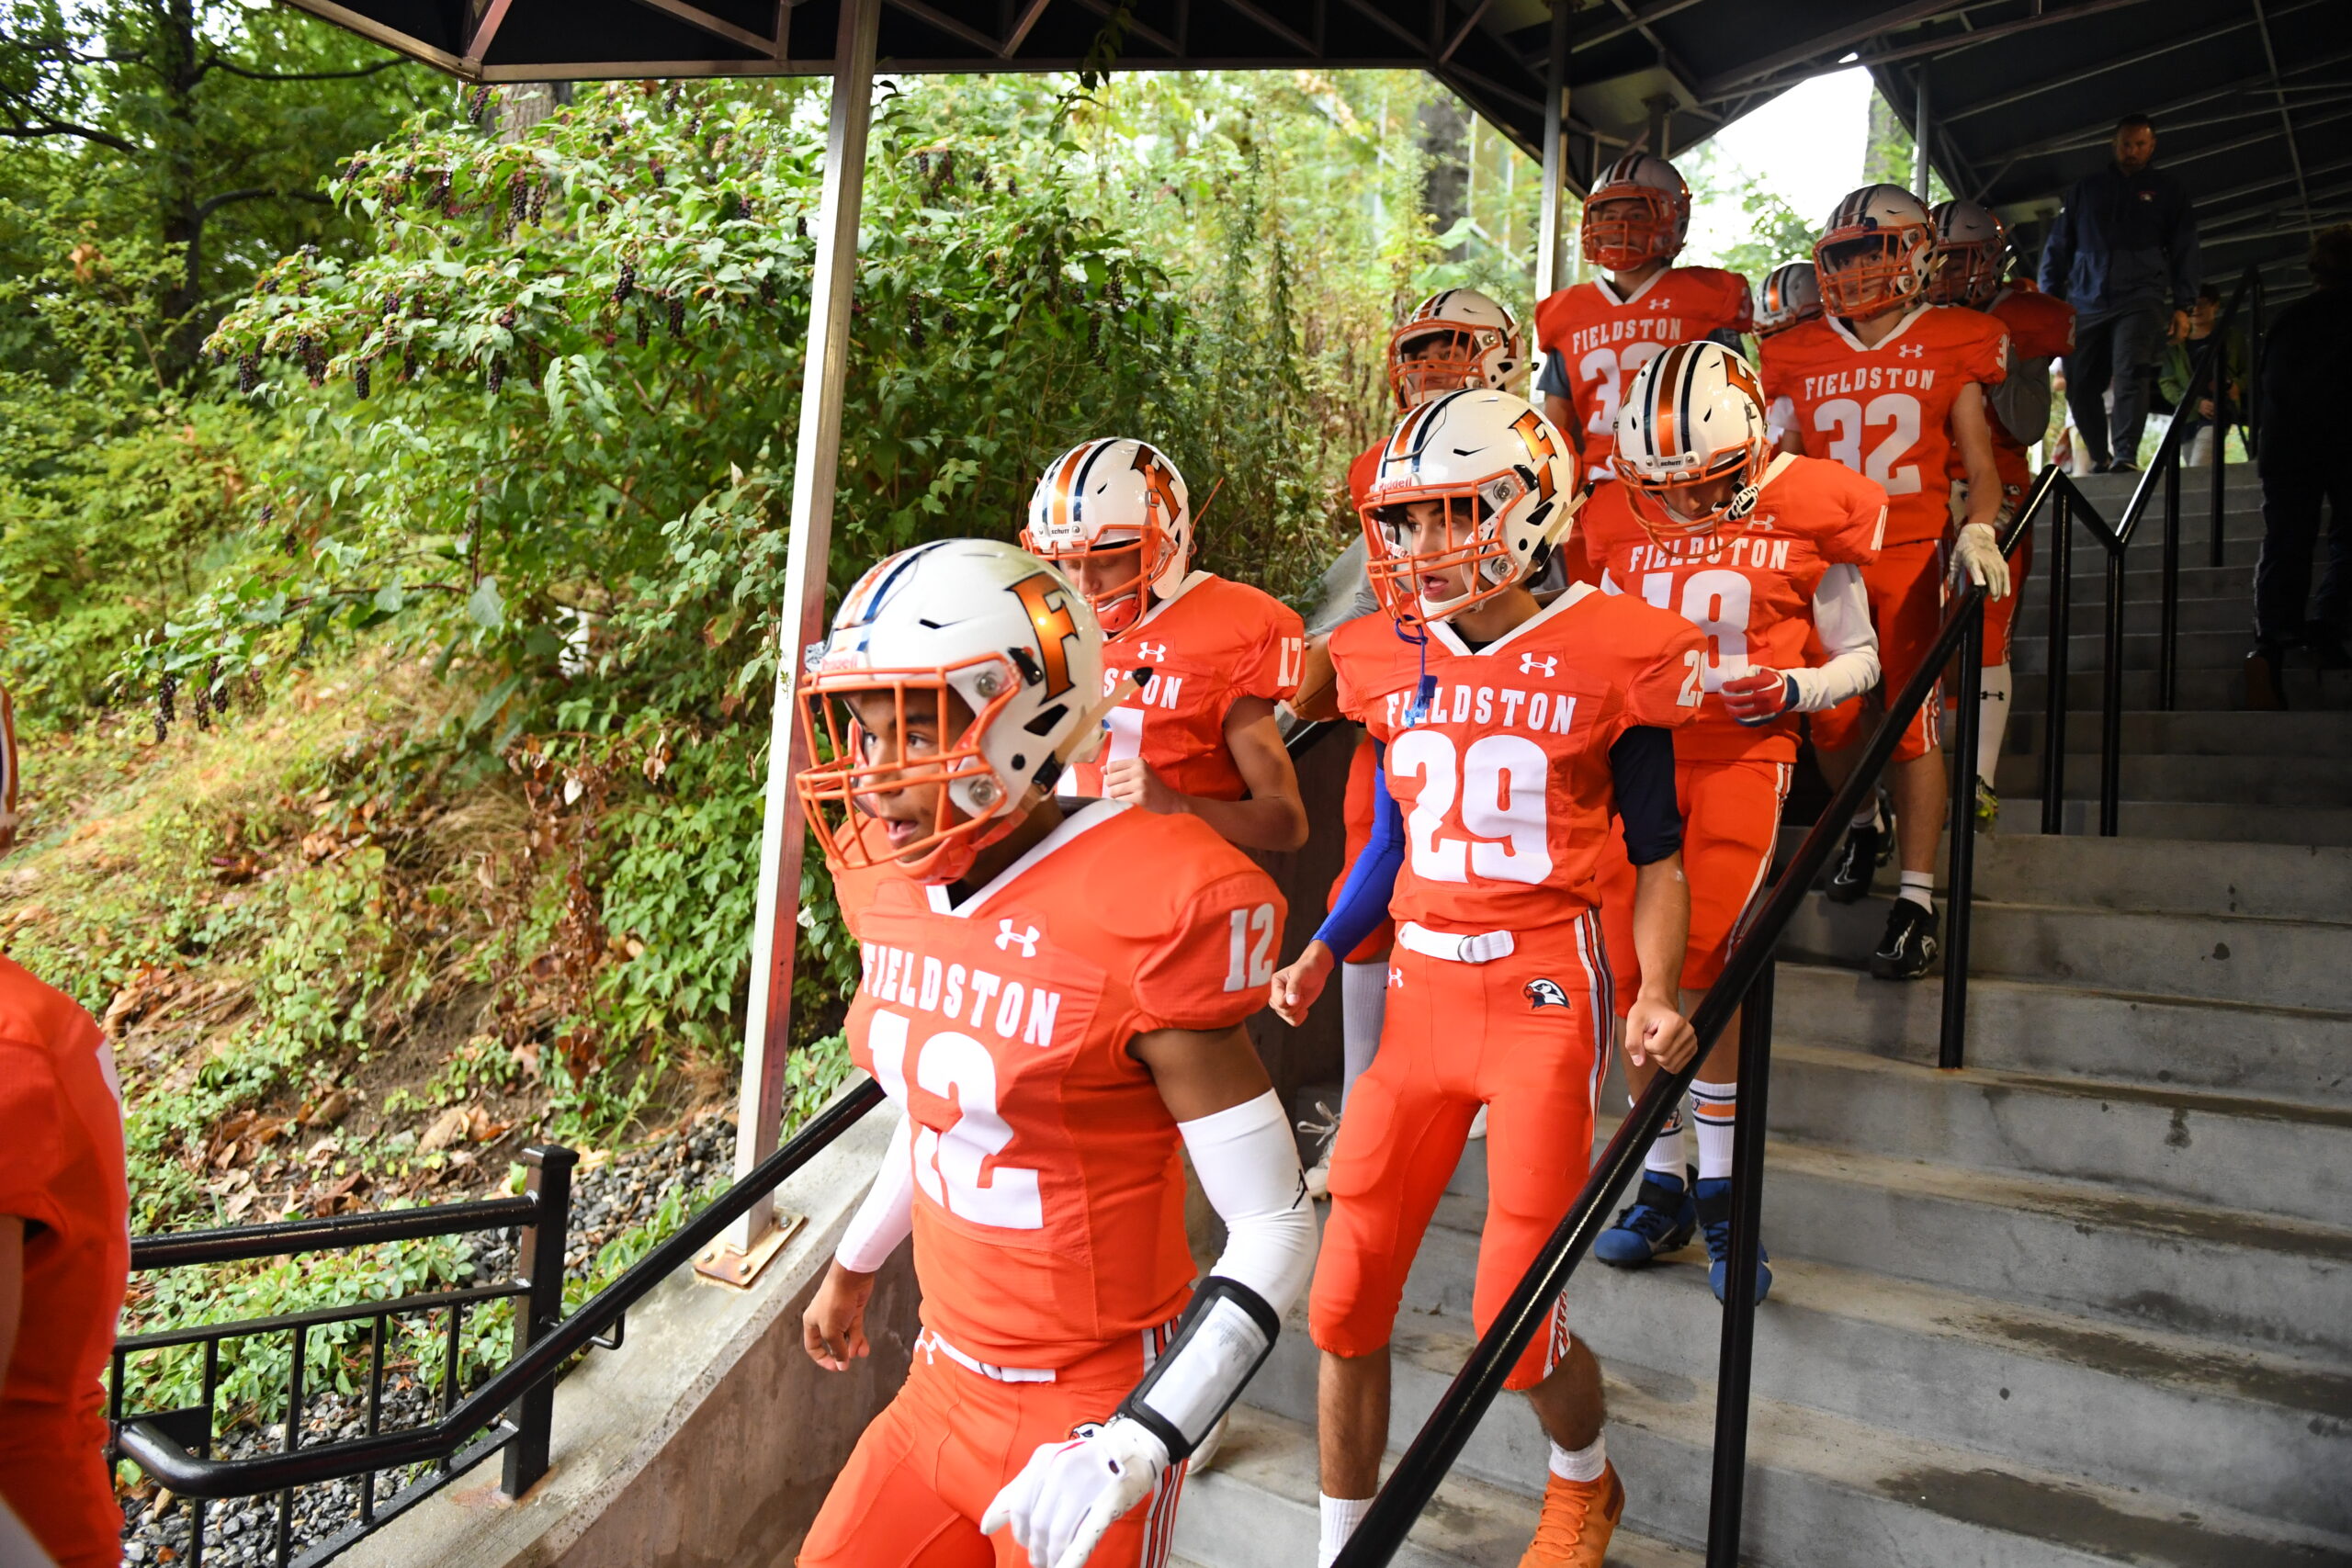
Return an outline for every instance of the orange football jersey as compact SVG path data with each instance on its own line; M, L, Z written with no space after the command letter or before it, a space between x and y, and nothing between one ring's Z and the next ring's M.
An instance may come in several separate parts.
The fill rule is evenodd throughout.
M1749 285L1741 275L1715 268L1692 266L1666 268L1624 298L1605 277L1576 285L1541 300L1535 313L1538 346L1547 354L1559 355L1581 430L1582 461L1587 478L1605 477L1614 447L1614 427L1624 389L1645 364L1667 348L1721 330L1745 333L1753 331L1753 303Z
M1351 507L1359 515L1368 495L1371 483L1377 474L1382 454L1387 445L1385 435L1351 460L1348 472L1347 481Z
M2073 352L2075 311L2070 305L2043 294L2023 280L2013 280L1999 292L1984 311L2001 323L2009 334L2013 367L2022 374L2048 378L2050 361ZM2021 497L2033 479L2027 455L2031 442L2018 442L1997 417L1991 421L1995 459L2005 487Z
M1182 1308L1195 1269L1185 1238L1178 1131L1148 1072L1127 1053L1135 1037L1157 1029L1227 1029L1261 1009L1276 965L1285 903L1264 871L1198 819L1091 801L966 903L889 871L838 879L844 917L860 943L862 976L845 1022L852 1056L912 1120L914 1244L923 1323L962 1351L991 1363L1029 1369L1062 1366L1107 1340L1162 1323Z
M1224 724L1236 700L1248 695L1280 702L1295 694L1304 668L1305 630L1301 615L1260 589L1197 570L1129 629L1105 642L1104 694L1130 673L1139 687L1104 718L1110 737L1094 762L1075 765L1065 773L1060 793L1075 795L1100 795L1103 763L1140 755L1169 787L1181 794L1226 800L1244 799L1249 790L1224 739Z
M1447 624L1432 624L1425 652L1430 694L1425 713L1414 713L1422 685L1422 649L1401 639L1385 616L1366 616L1341 626L1331 639L1340 706L1385 746L1385 777L1406 825L1407 851L1390 905L1393 918L1458 934L1544 927L1572 921L1594 904L1593 873L1613 806L1608 749L1631 726L1680 727L1701 703L1705 639L1688 621L1634 599L1608 596L1579 583L1506 637L1472 653Z
M1580 515L1591 550L1603 566L1603 592L1636 594L1654 606L1677 612L1703 634L1709 649L1701 682L1704 696L1696 717L1675 739L1677 759L1794 761L1798 742L1795 715L1750 728L1732 717L1719 694L1723 682L1758 667L1779 670L1807 665L1814 595L1829 566L1875 559L1887 511L1882 488L1836 463L1784 455L1775 457L1750 516L1705 536L1668 543L1655 540L1640 525L1619 481L1600 484Z
M1765 338L1760 350L1762 386L1769 400L1788 403L1779 421L1796 430L1805 455L1832 459L1878 483L1889 497L1886 546L1941 540L1950 528L1952 483L1962 468L1949 423L1952 407L1966 385L1997 386L2007 374L2007 333L1996 320L1963 307L1926 306L1910 312L1876 347L1864 347L1838 318L1823 317Z

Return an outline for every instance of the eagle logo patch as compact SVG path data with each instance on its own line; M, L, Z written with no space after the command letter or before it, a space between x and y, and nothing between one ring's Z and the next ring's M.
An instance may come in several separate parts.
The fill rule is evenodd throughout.
M1551 978L1540 977L1526 984L1524 993L1531 1004L1531 1010L1539 1010L1547 1007L1570 1008L1570 1002L1563 988Z

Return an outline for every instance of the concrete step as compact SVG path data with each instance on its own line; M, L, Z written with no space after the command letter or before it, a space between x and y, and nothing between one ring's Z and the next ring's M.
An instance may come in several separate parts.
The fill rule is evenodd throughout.
M2352 811L2335 807L2133 800L2119 801L2118 832L2124 837L2171 840L2198 840L2284 845L2339 846L2352 844ZM2068 798L2062 818L2064 834L2097 834L2100 816L2095 799ZM2028 832L2038 832L2041 815L2038 796L2003 797L2002 820ZM2070 798L2075 793L2071 770L2066 785Z
M2180 671L2241 670L2250 645L2248 634L2243 629L2180 632L2176 642L2176 656ZM2145 622L2136 616L2128 623L2124 642L2124 670L2154 671L2162 650L2152 611ZM2069 634L2069 671L2098 671L2104 668L2104 639L2099 630L2076 628ZM2045 637L2030 637L2012 644L2011 666L2019 681L2047 674L2048 647Z
M2340 924L2245 916L2157 913L2004 903L1979 897L1973 911L1971 975L2092 985L2103 989L2339 1011L2352 1010L2352 933ZM1780 951L1797 960L1860 963L1874 946L1886 925L1886 906L1877 898L1842 906L1815 894L1790 923Z
M1751 1399L1743 1559L1774 1568L1885 1568L1889 1563L1965 1564L1984 1568L2112 1568L2118 1562L2189 1568L2307 1568L2346 1561L2344 1537L2100 1484L1951 1444L1911 1437L1770 1397ZM1696 1548L1703 1539L1713 1432L1713 1382L1679 1357L1673 1371L1623 1364L1608 1370L1609 1451L1627 1487L1626 1525L1642 1534ZM1401 1322L1394 1346L1391 1438L1399 1448L1425 1420L1471 1346L1467 1322L1449 1313ZM1531 1497L1544 1477L1548 1447L1524 1402L1504 1396L1468 1441L1454 1474ZM1304 1335L1286 1332L1250 1391L1250 1402L1289 1423L1291 1477L1283 1490L1295 1499L1306 1493L1317 1356ZM1236 1472L1215 1493L1219 1515L1255 1502L1236 1495L1257 1475ZM1696 1349L1709 1360L1712 1337Z
M2177 606L2180 629L2186 632L2230 632L2250 640L2251 598L2233 596L2184 598ZM2048 580L2032 579L2025 590L2025 597L2014 615L2013 638L2038 640L2045 638L2048 623ZM2147 598L2130 597L2127 629L2154 630L2160 617L2159 600L2154 594ZM2095 619L2087 626L2080 617L2086 601L2077 599L2071 633L2095 629L2099 623Z
M2352 763L2342 758L2286 755L2183 756L2125 753L2119 771L2121 795L2136 801L2199 802L2267 806L2352 807ZM2100 786L2100 756L2073 748L2098 742L2098 728L2073 734L2063 774L2066 799L2096 799ZM2039 754L2005 755L1996 776L2004 797L2040 796L2042 767Z
M2257 547L2247 544L2226 544L2222 566L2210 567L2201 547L2185 552L2177 579L2181 599L2232 599L2250 609ZM2079 536L2071 579L2075 586L2072 613L2076 624L2097 626L2104 608L2106 556ZM2139 546L2127 555L2125 565L2127 615L2146 614L2153 618L2162 590L2161 560ZM2039 543L2020 614L2039 614L2047 602L2054 572L2046 551Z
M2089 1479L2335 1532L2352 1531L2352 1497L2329 1483L2352 1464L2352 1370L2301 1359L2223 1349L2192 1338L2003 1303L1785 1256L1782 1237L1767 1235L1775 1254L1773 1293L1758 1311L1753 1365L1756 1394L1913 1438L1965 1446ZM1638 1382L1641 1372L1701 1374L1717 1369L1723 1312L1707 1286L1704 1247L1695 1245L1638 1273L1587 1262L1568 1287L1570 1321L1609 1370ZM1441 1210L1407 1285L1406 1304L1417 1329L1431 1318L1468 1326L1476 1245L1476 1205L1455 1202ZM2183 1446L2182 1430L2197 1430L2199 1442Z
M2120 1089L2169 1088L2352 1110L2352 1055L2342 1048L2352 1032L2352 1015L2272 1007L2255 1007L1977 977L1971 980L1964 1058L1972 1068L2088 1080ZM1936 1062L1940 1036L1941 980L1936 976L1909 984L1877 981L1855 969L1785 962L1777 966L1777 1034L1922 1065Z
M2096 833L2044 836L2034 829L2035 818L2006 800L2002 818L2010 829L1978 835L1974 858L1976 896L1992 901L2152 912L2253 915L2352 924L2352 852L2341 847L2100 838ZM1783 864L1802 842L1806 828L1789 824L1781 831L1780 854ZM1891 897L1898 885L1892 866L1879 870L1875 888ZM1939 844L1939 888L1946 863L1944 844Z
M1175 1562L1204 1568L1305 1568L1315 1562L1320 1528L1313 1427L1246 1404L1233 1410L1215 1469L1187 1479L1177 1513ZM1539 1497L1455 1473L1446 1479L1392 1562L1400 1568L1514 1568L1527 1549L1541 1513ZM1699 1568L1704 1554L1648 1538L1622 1524L1608 1548L1608 1568ZM1305 1339L1303 1325L1294 1325L1285 1340Z
M2352 1214L2352 1108L2010 1072L1979 1066L1956 1073L1805 1041L1802 1021L1776 1014L1770 1107L1774 1136L1972 1168L2106 1183L2121 1190L2340 1225Z
M2176 710L2223 711L2245 707L2242 648L2239 666L2224 669L2182 669L2176 675ZM2352 671L2321 671L2300 666L2285 671L2280 682L2290 709L2340 710L2352 707ZM2098 711L2103 701L2103 671L2076 668L2068 671L2067 705L2070 713L2085 709ZM2126 668L2122 681L2122 705L2126 710L2154 708L2158 692L2154 670ZM2018 676L2016 690L2020 707L2046 710L2047 674L2039 669Z
M2121 738L2125 753L2222 756L2291 756L2310 758L2352 759L2352 710L2222 713L2128 709L2121 716ZM2005 751L2018 755L2039 755L2044 735L2039 690L2020 690L2006 737ZM2101 711L2092 705L2069 709L2067 718L2069 752L2098 743Z
M2352 1359L2352 1316L2342 1310L2352 1293L2352 1230L2203 1203L2138 1196L2100 1184L1966 1169L1776 1139L1770 1145L1764 1213L1773 1252L2061 1312L2197 1337L2218 1346L2340 1363ZM1454 1197L1484 1204L1484 1145L1473 1144L1453 1180ZM1594 1144L1598 1151L1623 1118L1602 1117Z

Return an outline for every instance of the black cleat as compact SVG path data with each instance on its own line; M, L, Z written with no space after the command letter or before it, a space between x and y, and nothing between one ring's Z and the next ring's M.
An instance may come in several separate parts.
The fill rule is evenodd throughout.
M1936 912L1907 898L1898 897L1894 904L1879 947L1870 955L1870 973L1876 978L1891 980L1915 980L1925 976L1939 956L1939 922Z
M1847 904L1857 902L1869 894L1876 869L1886 861L1891 845L1891 834L1875 823L1851 825L1825 888L1826 897L1833 902Z

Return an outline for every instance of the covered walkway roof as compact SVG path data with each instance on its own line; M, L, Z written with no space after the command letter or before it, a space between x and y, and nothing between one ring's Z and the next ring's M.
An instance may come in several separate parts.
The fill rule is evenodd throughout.
M1573 0L1565 29L1568 185L1581 191L1598 161L1656 138L1684 148L1806 77L1865 64L1907 123L1915 119L1924 83L1933 164L1952 189L1996 203L2030 244L2067 184L2100 164L2114 119L2135 110L2157 118L2161 164L2180 175L2195 193L2212 277L2271 261L2274 284L2296 292L2308 228L2352 216L2352 48L2341 0L1917 0L1892 6L1859 0ZM877 42L885 73L1076 70L1123 14L1118 69L1424 69L1532 154L1540 156L1552 30L1546 0L886 0ZM837 0L293 0L295 5L466 78L491 81L721 74L826 74L833 68Z

